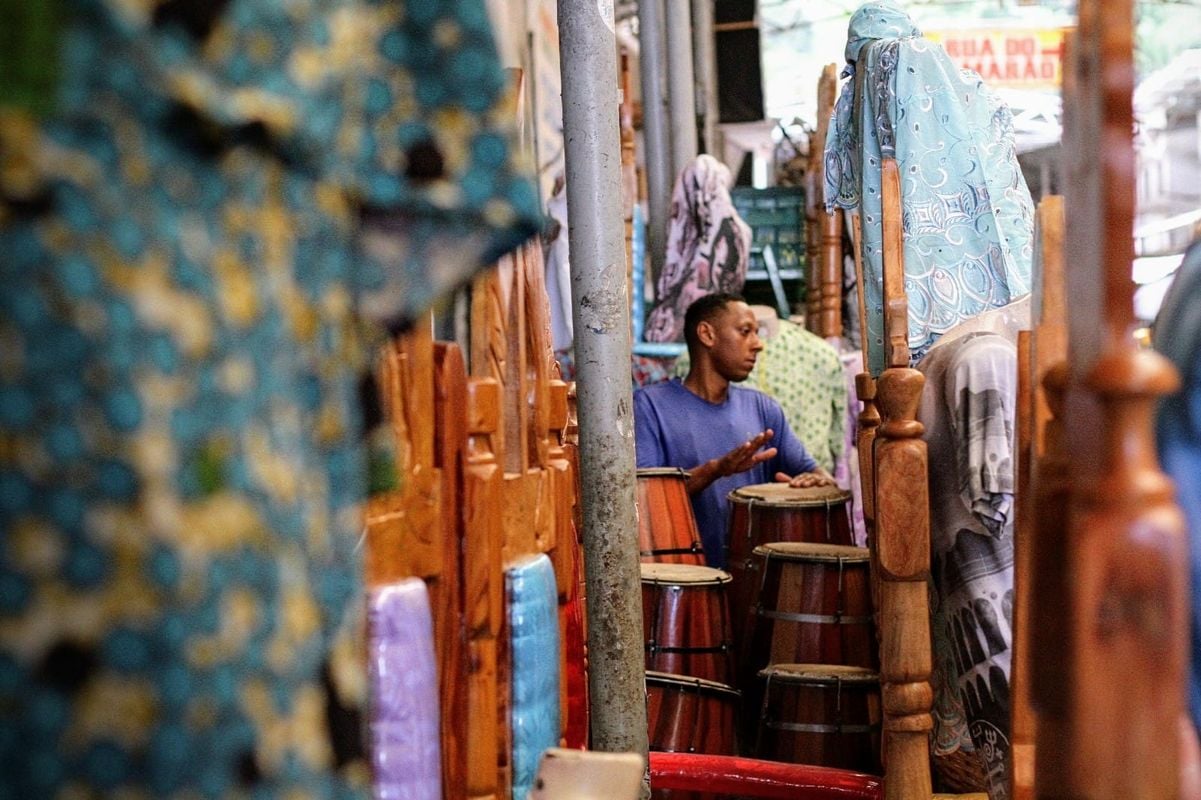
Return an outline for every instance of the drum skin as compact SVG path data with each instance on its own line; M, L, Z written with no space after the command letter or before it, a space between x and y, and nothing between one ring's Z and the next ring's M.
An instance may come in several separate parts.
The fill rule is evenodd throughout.
M731 578L723 571L706 567L676 564L641 564L642 578L643 624L647 670L690 676L728 685L733 683L735 676L733 638L726 594Z
M644 562L672 563L702 566L706 563L692 506L686 490L687 471L671 468L637 469L637 496L640 558Z
M719 683L649 670L646 674L648 734L651 751L675 753L701 753L713 755L736 755L738 748L735 732L740 698L735 690ZM657 800L717 800L721 796L708 793L677 790L654 790L651 797Z
M790 763L821 765L881 775L879 756L881 711L878 675L870 670L856 667L804 664L778 664L760 672L764 695L755 734L754 757Z

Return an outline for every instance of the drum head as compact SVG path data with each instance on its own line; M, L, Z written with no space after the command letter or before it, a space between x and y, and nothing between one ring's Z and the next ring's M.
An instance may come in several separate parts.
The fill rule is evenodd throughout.
M799 542L774 542L755 547L753 552L756 556L790 561L813 562L831 562L860 563L869 561L870 555L868 548L849 546Z
M852 666L817 664L776 664L758 672L759 677L769 679L773 682L808 684L831 684L836 683L875 684L879 682L878 673L867 668Z
M690 473L683 469L672 467L658 467L654 468L641 468L636 470L636 478L650 478L663 477L688 479Z
M728 583L732 580L731 576L723 570L697 565L662 563L641 563L641 583L647 583L680 586L693 586L716 585Z
M727 685L714 681L683 675L647 670L645 674L647 687L655 686L675 689L681 691L691 691L728 696L732 699L737 699L742 695L737 690Z
M808 507L821 507L832 504L846 503L852 494L836 486L822 486L806 488L794 488L783 482L749 485L734 490L727 496L731 502L752 503L757 506Z

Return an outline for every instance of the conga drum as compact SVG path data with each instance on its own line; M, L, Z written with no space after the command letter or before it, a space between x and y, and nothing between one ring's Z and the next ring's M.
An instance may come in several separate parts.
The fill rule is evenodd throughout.
M881 712L878 674L862 667L807 664L776 664L760 672L763 694L754 755L764 759L847 769L880 775L880 734Z
M738 692L730 687L713 681L652 671L646 672L648 730L650 751L681 752L727 755L737 755L736 723L740 698ZM656 789L652 785L652 799L657 800L718 800L720 796L709 793Z
M676 468L644 468L636 471L640 557L643 562L675 563L701 565L706 563L692 506L686 490L687 471Z
M734 681L734 655L726 592L731 579L728 573L713 568L679 564L641 564L641 577L645 648L647 669L705 679L728 685Z
M851 546L853 542L847 506L851 493L833 486L791 488L785 482L743 486L728 494L731 511L727 540L727 567L734 581L730 593L730 605L733 618L741 623L755 596L758 586L745 574L752 565L753 549L759 545L778 542L805 542ZM736 646L742 647L741 631L737 631Z
M866 548L795 542L779 542L756 546L747 576L751 585L759 587L746 619L735 624L745 624L746 642L741 651L743 684L754 680L759 671L772 664L803 663L848 665L873 669L877 667L871 599L869 553Z

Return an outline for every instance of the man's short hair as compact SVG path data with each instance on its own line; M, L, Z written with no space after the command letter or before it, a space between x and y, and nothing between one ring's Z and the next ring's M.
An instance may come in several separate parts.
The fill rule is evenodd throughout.
M685 340L690 354L695 353L700 344L697 334L697 328L701 322L712 321L732 302L745 302L744 298L740 295L732 293L713 293L701 297L694 301L688 308L685 315L684 330Z

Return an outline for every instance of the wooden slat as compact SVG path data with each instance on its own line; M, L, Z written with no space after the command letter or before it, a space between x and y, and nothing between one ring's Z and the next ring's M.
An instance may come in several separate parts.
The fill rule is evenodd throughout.
M467 448L464 457L463 500L462 514L467 537L463 550L463 587L469 658L467 688L471 722L467 731L467 796L475 800L497 797L500 792L497 767L500 747L508 741L498 738L498 726L482 722L494 718L499 706L497 682L497 643L504 611L501 554L502 538L500 500L502 471L493 447L493 440L499 428L500 384L492 378L472 378L467 385Z
M840 210L833 214L824 213L823 193L824 175L824 154L830 120L834 109L838 88L838 67L829 63L823 70L818 87L818 121L815 142L811 144L814 200L819 209L819 242L817 275L820 287L819 321L814 331L824 338L836 338L842 335L843 217Z
M886 364L890 367L908 367L910 358L908 339L908 309L905 282L902 225L902 214L899 169L894 159L885 159L882 164L882 179L883 277L886 347Z
M432 348L433 364L434 425L433 429L434 463L441 477L441 521L443 568L436 580L436 602L433 606L439 649L443 779L444 797L463 797L467 796L467 775L469 767L467 740L471 717L469 707L467 633L464 627L464 602L460 558L465 532L461 510L464 502L463 459L468 437L466 371L461 352L456 344L434 343Z
M1013 800L1027 800L1033 797L1034 734L1035 720L1029 700L1029 601L1030 552L1034 510L1030 496L1032 483L1035 392L1034 388L1035 372L1032 362L1032 331L1019 331L1017 345L1016 434L1017 475L1014 535L1015 543L1013 633L1010 691L1011 712L1010 733L1011 753L1009 778Z

